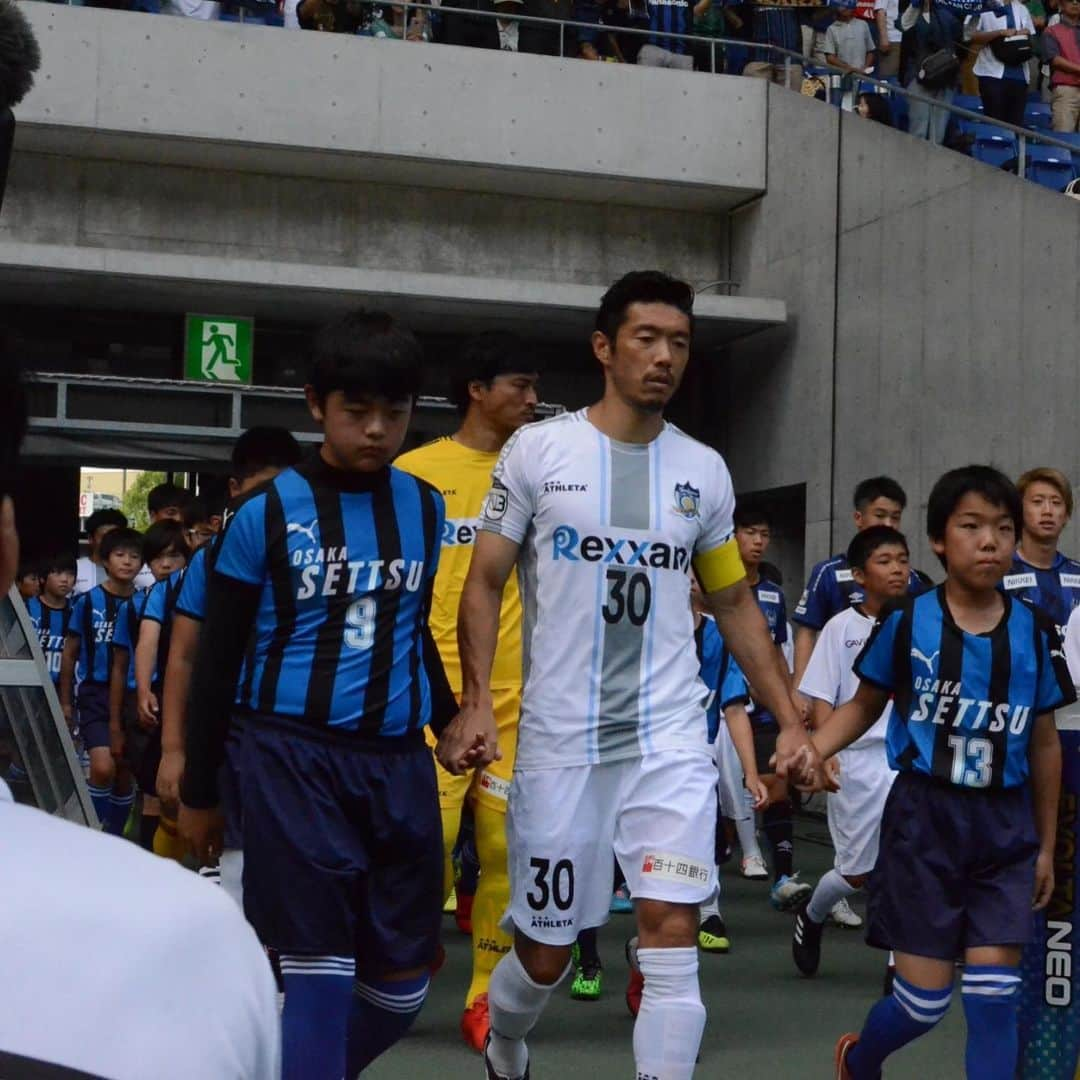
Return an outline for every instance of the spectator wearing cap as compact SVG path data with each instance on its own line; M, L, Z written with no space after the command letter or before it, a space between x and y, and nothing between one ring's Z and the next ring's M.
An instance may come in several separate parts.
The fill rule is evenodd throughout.
M1001 6L992 4L978 16L969 20L965 32L971 43L979 48L973 71L977 78L984 111L987 116L1019 127L1023 127L1030 69L1026 63L1006 64L995 54L993 46L996 42L1034 36L1035 28L1029 10L1018 0L1010 0Z
M830 67L836 68L848 74L862 75L872 68L874 57L874 43L867 21L855 18L855 0L842 0L837 5L837 18L827 30L825 46L826 60Z
M941 103L941 108L913 97L909 99L909 134L939 145L943 143L949 119L948 105L952 102L955 91L955 83L939 88L930 88L919 82L918 75L926 58L943 50L950 49L955 53L961 42L963 27L956 15L947 7L934 0L913 0L901 17L900 24L902 31L911 34L907 65L903 80L904 86L925 98L930 98Z
M797 11L792 7L757 3L752 6L752 34L754 42L760 46L770 46L774 48L759 48L751 50L751 58L744 68L743 74L750 77L765 78L781 85L785 83L785 55L773 50L777 48L802 54L802 34ZM803 66L797 59L792 56L787 84L791 90L800 91L803 77Z
M1060 21L1046 29L1042 38L1042 52L1050 70L1052 125L1055 132L1076 132L1080 123L1080 0L1060 0Z

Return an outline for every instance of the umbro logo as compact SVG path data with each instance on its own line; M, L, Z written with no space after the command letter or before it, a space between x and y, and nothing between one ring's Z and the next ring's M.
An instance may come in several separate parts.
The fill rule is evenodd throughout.
M934 662L940 654L940 650L935 652L928 657L916 648L912 648L910 654L912 658L922 661L927 667L929 672L932 674L934 669L933 666Z

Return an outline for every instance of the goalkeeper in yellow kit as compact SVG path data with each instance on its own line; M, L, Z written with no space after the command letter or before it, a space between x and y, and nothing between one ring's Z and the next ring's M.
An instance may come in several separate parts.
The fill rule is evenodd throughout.
M518 428L534 419L538 376L522 342L510 333L485 333L470 340L464 347L451 392L463 420L454 435L437 439L399 457L394 465L431 483L442 493L446 506L446 518L429 622L452 688L459 698L463 681L457 646L458 606L473 551L477 521L491 485L491 475L503 445ZM480 1052L489 1030L487 992L491 972L513 940L498 927L509 900L505 823L509 790L513 771L522 684L521 607L516 580L511 577L503 597L498 644L490 681L502 758L480 770L456 778L436 763L443 827L446 898L453 887L452 853L466 799L473 803L480 876L472 910L473 971L461 1024L464 1039Z

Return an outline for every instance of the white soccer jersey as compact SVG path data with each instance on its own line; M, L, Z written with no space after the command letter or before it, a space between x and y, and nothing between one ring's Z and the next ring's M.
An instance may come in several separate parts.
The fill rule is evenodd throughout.
M875 624L875 620L863 614L855 607L843 610L831 618L822 629L799 687L802 693L836 707L851 700L857 691L860 680L853 670L855 662ZM892 706L891 700L875 724L847 749L863 748L884 742Z
M497 465L479 526L521 544L518 566L523 608L523 669L525 678L516 762L517 770L575 766L631 758L663 749L691 747L706 752L704 706L708 692L700 678L689 598L689 568L695 558L717 589L743 576L733 536L734 497L729 473L720 455L669 424L648 444L624 444L602 435L582 410L521 428L506 444Z

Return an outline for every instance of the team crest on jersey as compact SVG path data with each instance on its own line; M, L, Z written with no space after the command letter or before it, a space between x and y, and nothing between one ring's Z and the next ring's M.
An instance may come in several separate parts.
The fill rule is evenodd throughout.
M679 515L688 520L693 520L699 516L700 491L687 482L682 484L676 483L674 488L675 500L674 509Z
M495 479L484 504L483 515L490 520L499 520L504 516L508 503L508 492L506 488L499 480Z

